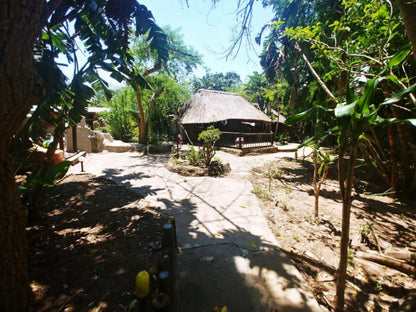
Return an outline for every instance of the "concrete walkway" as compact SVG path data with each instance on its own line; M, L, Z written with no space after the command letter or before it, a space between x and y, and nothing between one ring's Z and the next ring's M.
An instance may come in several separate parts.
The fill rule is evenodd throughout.
M164 168L169 155L144 155L132 152L122 153L105 152L98 154L89 154L85 160L84 167L87 172L119 182L144 196L141 204L160 209L167 215L172 215L176 217L178 243L180 248L179 296L178 311L213 311L215 306L221 307L226 305L230 311L321 311L305 281L286 255L280 251L274 236L269 229L252 189L250 169L270 160L275 160L281 157L294 157L294 153L280 153L257 156L248 156L240 157L220 152L215 155L230 163L232 170L231 174L224 178L204 177L183 177ZM81 167L77 165L71 168L71 173L79 173Z

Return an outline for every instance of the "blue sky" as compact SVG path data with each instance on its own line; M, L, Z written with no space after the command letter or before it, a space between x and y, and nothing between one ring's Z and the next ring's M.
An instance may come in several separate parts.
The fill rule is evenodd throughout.
M224 73L232 71L240 75L243 82L255 71L262 72L258 56L261 51L261 47L254 43L254 38L261 29L273 16L271 9L265 10L257 0L255 3L251 25L252 32L250 37L253 44L249 45L243 39L241 48L235 58L225 58L224 52L230 47L233 38L241 25L236 12L238 1L222 0L213 8L211 0L189 0L189 8L184 0L140 0L154 15L156 23L161 27L168 25L174 30L178 29L183 38L185 44L192 47L202 56L204 66L199 66L193 74L197 77L202 77L208 71L212 73ZM118 88L123 85L110 78L107 72L102 71L101 75L109 83L111 88ZM73 65L62 68L67 76L72 77ZM86 53L79 50L77 54L81 64L86 60ZM57 61L66 64L66 60L62 55Z
M233 71L240 75L243 81L254 71L262 72L259 62L258 55L261 51L261 47L254 43L254 37L260 31L261 27L269 21L273 15L271 9L265 10L257 0L253 9L252 30L251 38L253 43L251 47L245 44L245 39L236 59L225 59L223 53L231 45L232 39L237 30L240 25L236 15L237 1L224 0L219 2L213 9L211 0L189 0L189 8L186 4L185 0L143 0L139 2L145 5L153 14L158 25L161 26L169 25L172 29L180 29L180 32L186 45L191 46L203 56L204 67L209 68L211 73L220 72L225 73L229 71ZM195 75L201 78L205 73L205 68L201 67L195 71Z

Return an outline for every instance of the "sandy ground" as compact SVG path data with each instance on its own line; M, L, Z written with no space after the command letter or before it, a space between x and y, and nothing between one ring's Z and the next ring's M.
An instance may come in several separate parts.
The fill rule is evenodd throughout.
M294 152L241 157L221 152L216 155L224 162L229 162L232 170L226 178L198 177L182 177L165 169L169 155L150 155L145 157L137 153L104 153L87 155L84 167L89 174L80 174L80 164L70 167L70 176L58 185L57 194L61 195L50 200L41 226L34 224L29 228L32 286L36 296L36 311L145 311L143 307L131 306L134 301L131 281L139 269L153 270L160 240L157 229L164 223L163 214L176 215L178 222L178 240L184 256L181 276L186 278L197 260L209 268L238 273L238 280L234 281L245 293L238 298L244 298L249 294L261 301L263 290L257 289L251 284L253 274L261 274L261 267L279 270L260 257L279 245L302 273L303 277L291 269L285 272L300 281L293 289L313 293L324 309L330 308L333 300L335 272L338 262L338 255L341 208L334 171L323 186L320 199L320 224L313 220L312 164L301 159L309 150L298 152L299 162L294 161ZM352 250L350 261L347 293L349 311L395 311L398 300L416 288L414 277L362 259L355 255L360 250L376 250L376 244L368 229L372 229L383 252L393 249L416 251L415 239L416 223L411 204L401 204L386 197L373 195L384 191L369 174L364 172L356 186L351 225ZM228 290L233 287L209 270L215 283L204 282L216 291L203 310L212 311L214 305L244 305L244 301L227 302ZM196 283L183 286L195 289L202 277L195 275ZM201 302L191 291L189 297L181 300ZM272 305L266 303L257 311L270 311ZM309 308L303 306L302 311L312 310L313 303ZM299 303L287 302L292 308ZM238 259L231 263L227 259Z
M309 159L297 162L287 157L252 169L252 182L261 207L273 232L279 243L306 278L321 304L331 308L335 293L335 273L338 266L342 208L335 168L330 171L329 177L323 185L319 202L319 223L314 221L313 165ZM365 168L358 169L351 218L350 236L351 240L349 259L347 289L347 311L399 311L399 300L404 298L416 289L415 275L404 273L386 266L365 260L360 255L361 251L378 253L377 242L383 254L396 251L411 253L416 253L416 217L413 203L401 203L386 196L376 195L384 192L386 188L374 172ZM415 265L411 260L408 264Z

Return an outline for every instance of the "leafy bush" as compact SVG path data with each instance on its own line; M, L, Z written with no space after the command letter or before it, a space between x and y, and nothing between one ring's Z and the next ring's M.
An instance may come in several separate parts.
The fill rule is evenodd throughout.
M30 213L34 212L36 213L39 208L41 203L46 199L48 199L43 196L45 195L44 190L54 186L54 182L64 177L68 170L71 164L69 161L63 161L51 167L39 168L35 172L28 174L24 180L18 185L18 187L22 202L28 207L30 207Z
M202 159L203 155L203 153L195 150L194 146L191 146L190 150L185 154L188 160L191 165L198 165L199 163Z
M120 140L127 142L132 141L134 137L138 137L138 130L135 122L130 112L134 108L135 102L135 95L129 90L122 90L117 92L111 100L106 104L110 107L111 111L105 114L104 117L109 132L115 139Z
M208 165L212 162L211 161L215 154L215 143L219 140L222 133L219 129L217 129L213 126L209 126L206 130L200 133L198 137L198 140L203 142L203 156L205 160L205 164Z

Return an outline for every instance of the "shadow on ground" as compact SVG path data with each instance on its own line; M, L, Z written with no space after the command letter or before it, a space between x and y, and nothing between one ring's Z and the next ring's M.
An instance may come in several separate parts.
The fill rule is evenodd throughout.
M41 219L33 220L28 230L29 252L29 272L34 298L33 311L126 311L133 300L134 278L138 271L154 267L156 262L155 254L161 242L163 225L166 221L153 211L137 207L137 202L141 199L139 195L118 184L102 178L95 178L91 175L71 175L44 197L52 196L46 206Z
M155 227L163 223L163 218L159 220L158 214L176 217L178 240L180 248L179 298L175 304L176 311L213 311L214 307L226 305L230 311L315 311L316 304L309 291L298 291L308 289L298 271L294 269L286 255L263 237L253 234L246 228L227 216L227 209L248 191L240 189L226 207L205 201L197 192L210 178L194 178L193 184L178 183L165 176L157 176L161 184L147 184L146 179L155 178L156 172L149 174L149 167L163 167L169 157L165 155L151 155L145 156L133 155L139 163L130 166L127 174L123 169L108 168L103 171L103 178L92 179L92 183L79 181L67 183L63 189L56 189L57 193L68 193L68 197L62 196L56 199L40 226L32 226L28 233L31 238L31 270L32 288L36 290L36 311L63 310L70 306L74 311L126 311L132 300L133 282L136 273L142 269L154 270L154 256L160 244L161 234ZM201 211L196 207L201 202L219 218L207 220L201 217ZM138 201L141 196L136 193L151 197L153 201L146 205L146 199ZM170 187L183 188L179 197ZM138 186L133 182L144 179L144 185ZM220 224L225 219L227 226L222 228ZM142 311L138 306L130 311ZM108 185L102 188L101 181Z

